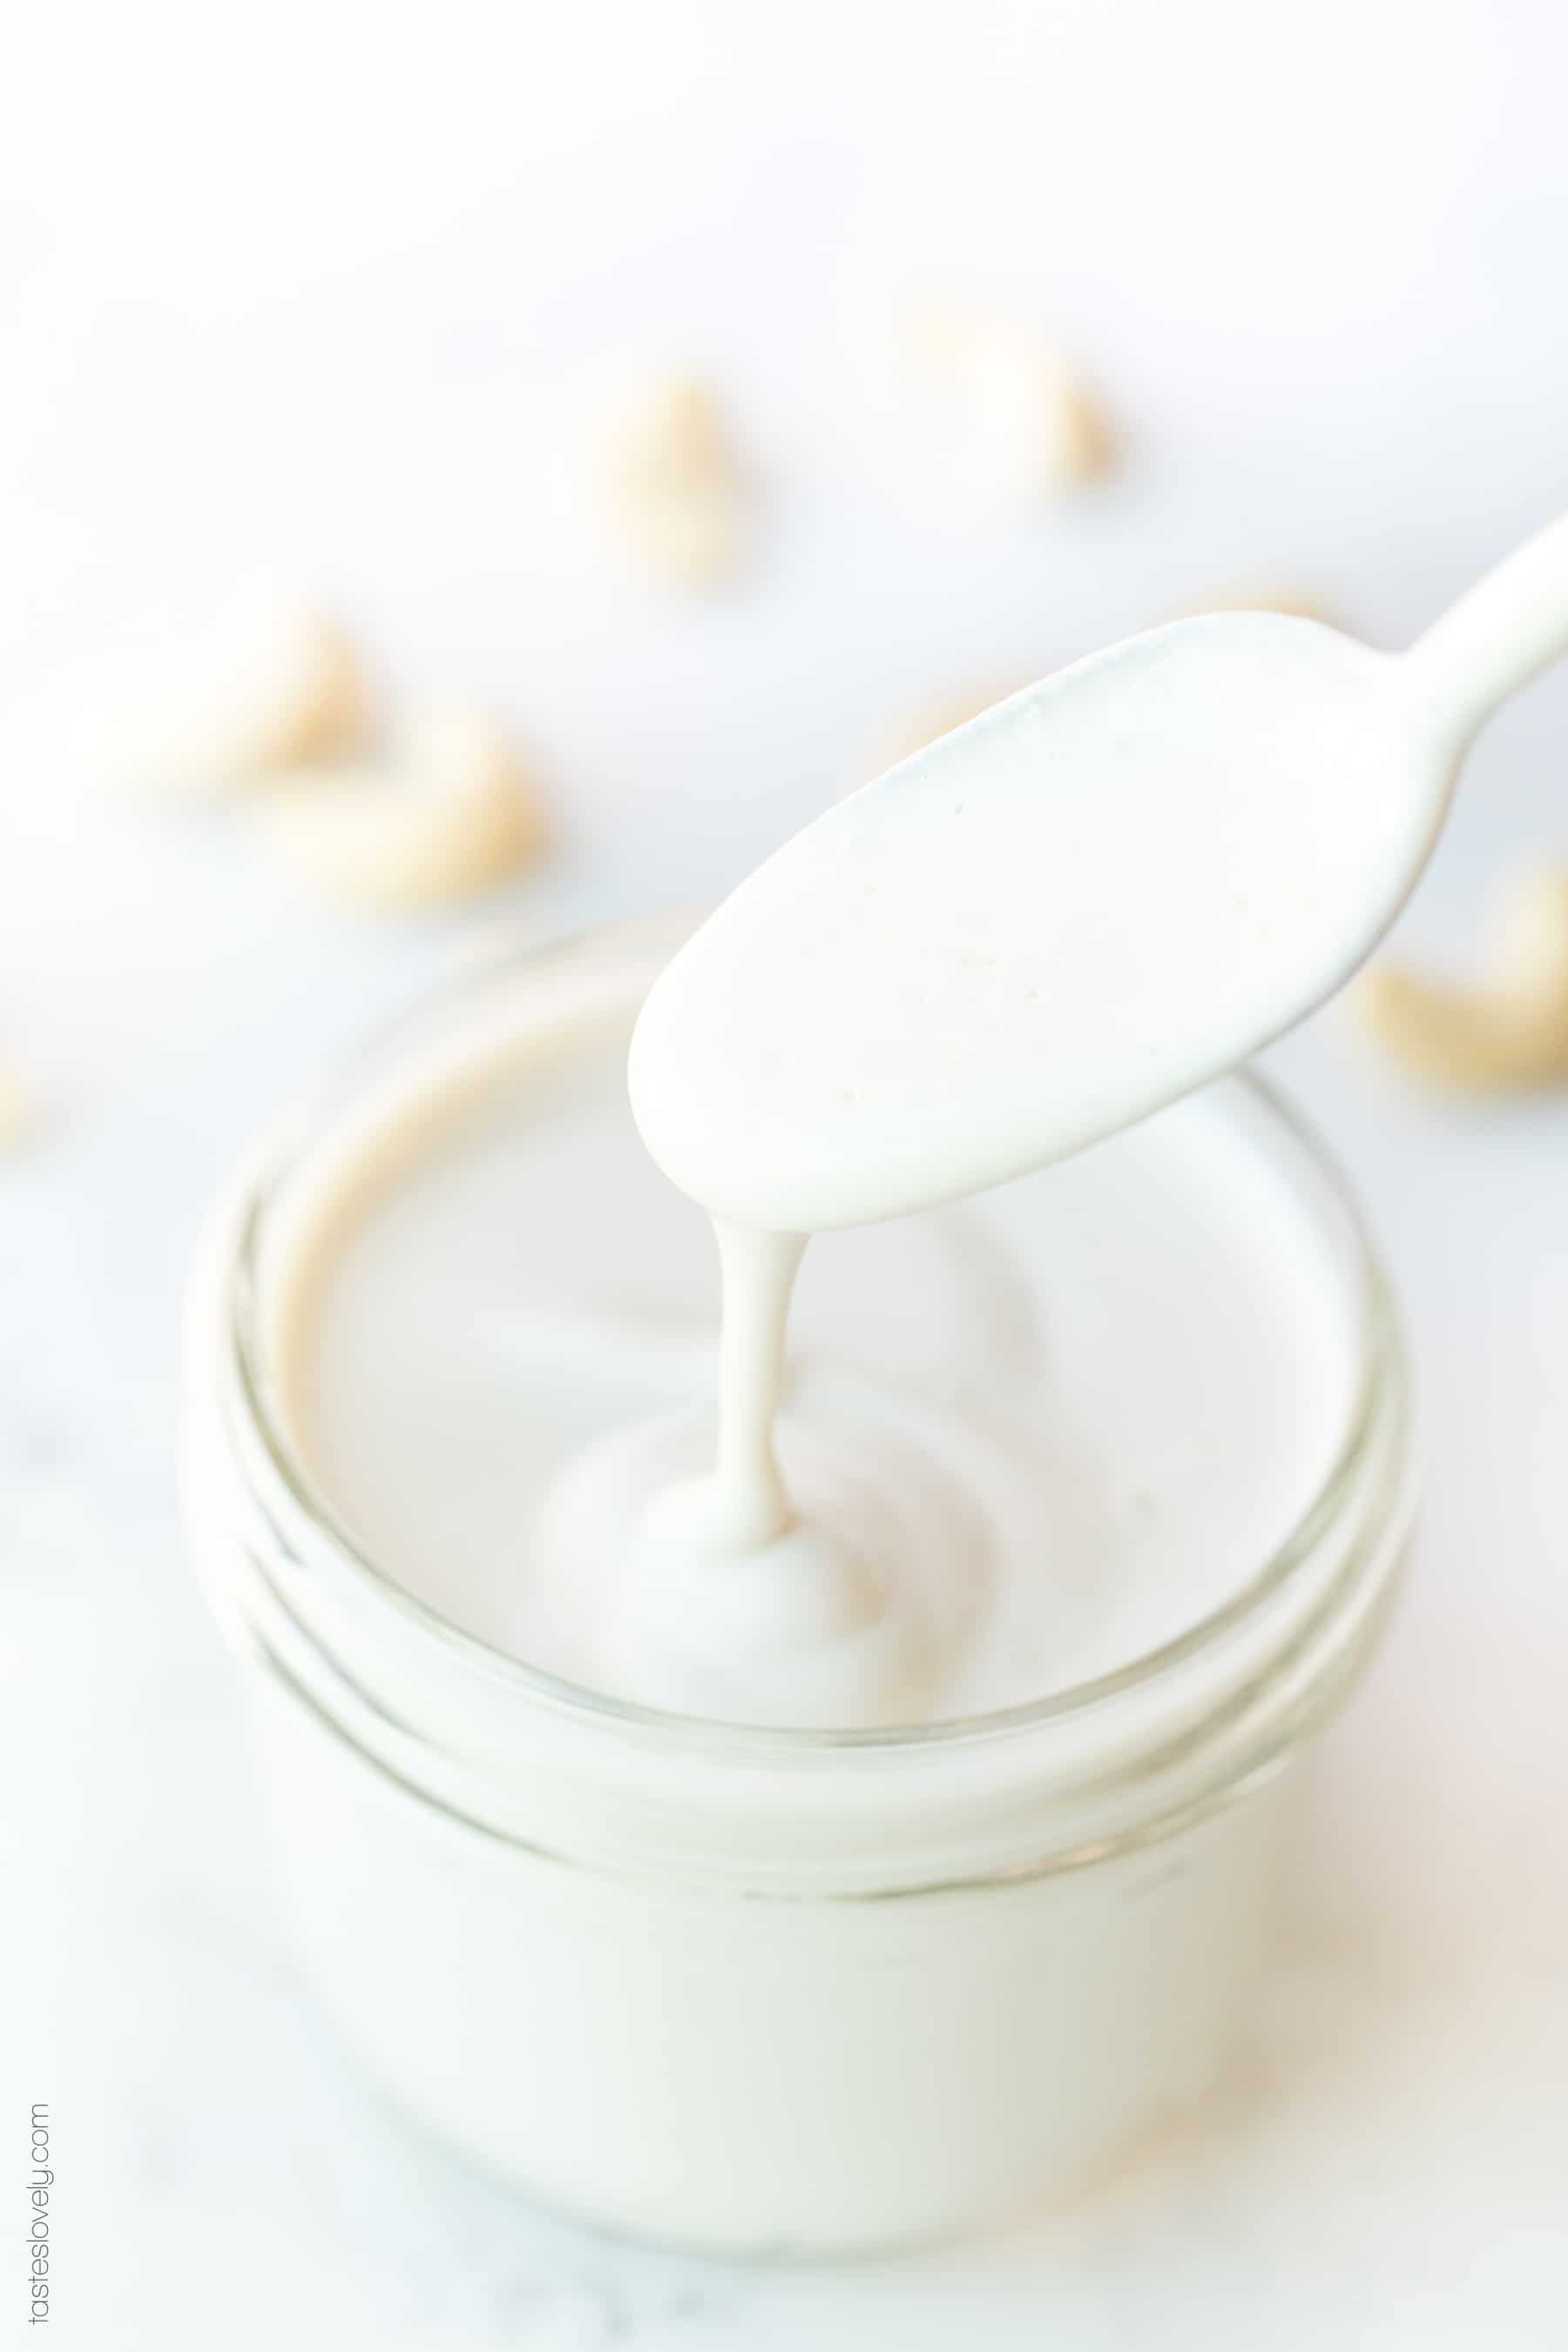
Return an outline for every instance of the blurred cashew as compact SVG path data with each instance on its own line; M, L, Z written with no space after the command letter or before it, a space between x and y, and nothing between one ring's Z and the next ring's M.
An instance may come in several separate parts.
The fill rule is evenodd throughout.
M894 763L906 759L1005 699L1019 688L1012 685L994 685L961 694L953 692L926 706L889 736L887 747L889 762Z
M950 425L948 473L978 490L1024 499L1058 497L1110 469L1115 455L1115 438L1104 411L1068 361L1026 320L1004 312L942 310L921 314L912 322L914 345L945 395Z
M33 1107L31 1099L20 1078L9 1066L0 1065L0 1149L8 1149L22 1139L32 1123Z
M206 653L207 673L123 728L118 763L134 784L172 793L216 793L267 780L302 763L337 759L359 748L368 731L369 686L355 647L332 621L309 607L285 607L254 616Z
M1241 583L1228 590L1217 590L1178 602L1160 615L1165 621L1230 612L1270 612L1336 625L1333 614L1326 603L1310 592L1283 583Z
M1432 1084L1476 1091L1525 1091L1568 1081L1568 870L1527 875L1515 883L1499 911L1489 977L1474 986L1427 980L1395 964L1376 968L1363 977L1352 998L1373 1034L1394 1058Z
M306 881L330 897L382 908L411 908L471 897L532 863L543 849L544 818L533 788L503 733L485 715L458 705L428 710L412 728L405 759L396 767L364 763L303 775L265 800L261 819L280 854Z
M621 542L651 576L688 586L710 586L731 575L742 562L749 533L752 499L716 394L700 380L675 375L646 384L629 404L611 434L605 461L605 484L612 523Z

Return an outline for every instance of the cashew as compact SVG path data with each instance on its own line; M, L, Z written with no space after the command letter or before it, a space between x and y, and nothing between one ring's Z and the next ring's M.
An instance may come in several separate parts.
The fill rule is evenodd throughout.
M125 727L120 765L136 784L175 793L216 793L261 781L305 762L335 759L358 748L367 730L369 690L356 649L334 623L312 609L287 606L253 617L211 650L209 675Z
M7 1065L0 1065L0 1149L8 1149L23 1139L33 1122L34 1108L31 1097L16 1072Z
M474 895L531 863L542 850L545 829L540 803L504 736L486 716L460 706L433 709L416 723L401 766L363 764L315 772L267 797L261 814L279 852L308 882L331 897L386 908L422 906Z
M896 764L986 711L1017 689L1012 685L994 685L962 694L951 693L927 706L890 737L888 746L889 760Z
M1183 600L1161 614L1164 621L1230 612L1268 612L1333 625L1334 616L1325 603L1309 592L1284 583L1254 583L1238 584L1228 591L1216 591Z
M651 576L688 586L710 586L736 571L745 551L751 500L718 399L710 387L694 379L673 375L646 386L627 408L612 435L604 469L611 519L621 541Z
M1109 470L1115 454L1114 436L1105 414L1067 359L1025 321L1004 313L937 313L916 321L916 341L945 393L950 424L949 473L977 489L1023 499L1055 498Z
M1515 883L1500 908L1495 929L1492 974L1479 986L1430 981L1398 966L1383 966L1365 974L1353 997L1369 1026L1388 1051L1415 1074L1436 1085L1477 1091L1525 1091L1568 1081L1568 870L1527 875Z

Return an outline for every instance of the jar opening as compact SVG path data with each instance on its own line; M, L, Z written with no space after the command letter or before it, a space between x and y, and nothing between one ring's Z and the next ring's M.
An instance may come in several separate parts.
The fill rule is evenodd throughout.
M542 1707L618 1726L646 1742L774 1756L902 1752L972 1743L1095 1715L1218 1654L1288 1597L1363 1482L1369 1453L1394 1431L1402 1444L1405 1403L1402 1348L1387 1292L1366 1233L1331 1160L1269 1083L1251 1072L1218 1083L1247 1101L1282 1143L1297 1182L1312 1190L1318 1214L1330 1221L1355 1311L1357 1366L1342 1441L1322 1482L1286 1535L1242 1583L1178 1632L1114 1668L1013 1705L915 1724L826 1730L736 1724L678 1714L596 1689L507 1653L458 1623L391 1575L356 1540L309 1471L279 1409L264 1347L268 1219L289 1171L310 1148L328 1106L376 1081L387 1060L405 1064L453 1004L490 984L560 970L580 973L601 944L590 938L502 957L478 974L467 974L410 1020L398 1023L317 1099L295 1113L243 1179L216 1249L219 1382L227 1444L275 1542L312 1578L332 1587L337 1603L383 1612L454 1667L522 1707ZM670 928L651 924L610 936L620 953L651 959L674 944Z

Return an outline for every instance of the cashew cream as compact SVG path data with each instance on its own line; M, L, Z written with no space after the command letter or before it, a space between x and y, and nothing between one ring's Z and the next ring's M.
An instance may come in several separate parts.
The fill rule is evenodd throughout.
M1110 1673L1219 1608L1302 1513L1342 1445L1354 1403L1354 1335L1311 1220L1198 1098L1040 1175L924 1215L817 1239L802 1267L773 1464L770 1416L797 1242L764 1256L720 1349L716 1273L706 1219L651 1166L630 1119L622 1072L641 982L587 1016L568 998L553 1023L535 984L519 993L514 1034L460 1040L342 1142L292 1244L280 1333L291 1427L315 1485L359 1544L413 1594L504 1653L608 1694L731 1721L850 1725L985 1714Z
M614 2227L686 2244L778 2253L866 2247L952 2231L1050 2195L1208 2082L1223 2061L1264 1947L1296 1756L1340 1699L1375 1638L1406 1517L1402 1375L1373 1270L1331 1177L1266 1097L1231 1079L1047 1171L918 1214L815 1237L800 1263L771 1465L755 1453L797 1245L764 1249L724 1367L709 1220L658 1172L635 1131L624 1086L627 1035L670 941L631 931L513 961L453 991L258 1152L215 1216L192 1294L185 1492L198 1567L242 1661L263 1809L305 1969L348 2043L415 2115L532 2195ZM750 1523L697 1529L661 1493L715 1466L788 1498L784 1555Z

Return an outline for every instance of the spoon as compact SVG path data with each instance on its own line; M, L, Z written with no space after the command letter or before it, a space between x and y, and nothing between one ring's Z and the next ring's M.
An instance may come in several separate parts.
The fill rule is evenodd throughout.
M1074 1152L1200 1086L1299 1022L1367 959L1427 863L1468 745L1489 714L1568 646L1568 517L1489 572L1403 655L1377 652L1316 621L1258 612L1205 615L1158 627L1082 660L998 704L842 801L770 856L696 931L651 989L633 1038L628 1076L636 1118L651 1155L679 1188L728 1223L800 1234L911 1212L997 1183Z

